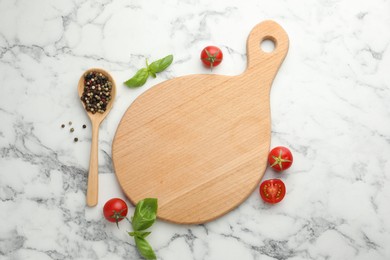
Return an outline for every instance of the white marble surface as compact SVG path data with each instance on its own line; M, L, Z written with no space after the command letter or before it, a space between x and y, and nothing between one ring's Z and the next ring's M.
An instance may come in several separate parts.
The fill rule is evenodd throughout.
M203 259L207 260L232 259L390 259L390 56L390 0L254 1L165 0L161 1L58 1L0 0L0 259L139 259L132 240L125 232L130 227L122 222L119 229L103 220L101 213L103 202L114 196L124 197L116 181L111 160L111 142L120 119L127 107L143 92L161 81L186 74L210 73L200 65L199 54L204 45L219 45L225 53L224 63L213 71L219 74L235 75L244 71L246 64L246 38L254 25L265 19L273 19L284 27L290 38L289 53L274 83L271 93L272 127L272 146L281 145L290 147L295 157L294 166L286 173L279 176L268 169L264 178L281 177L289 189L283 202L274 206L264 205L256 190L240 207L221 218L205 225L183 226L159 221L152 229L150 241L160 259ZM85 206L86 179L91 138L88 119L77 97L76 84L83 71L91 67L102 67L111 72L118 84L117 98L113 110L101 126L100 137L100 201L97 207L90 209ZM144 64L145 58L156 59L171 53L175 56L174 65L139 89L129 89L120 84ZM59 126L72 120L76 132L72 134ZM81 140L77 143L72 143L75 136ZM85 122L87 129L80 128Z

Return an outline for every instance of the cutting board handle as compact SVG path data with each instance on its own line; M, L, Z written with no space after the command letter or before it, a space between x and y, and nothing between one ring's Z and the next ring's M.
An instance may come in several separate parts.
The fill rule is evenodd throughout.
M253 28L248 38L247 43L248 66L245 74L255 74L259 75L266 73L269 75L265 78L272 80L267 85L271 86L272 81L274 79L279 68L287 54L289 46L289 41L288 36L284 29L277 23L271 20L267 20L260 23ZM270 52L262 51L261 44L264 40L271 40L274 44L274 49Z

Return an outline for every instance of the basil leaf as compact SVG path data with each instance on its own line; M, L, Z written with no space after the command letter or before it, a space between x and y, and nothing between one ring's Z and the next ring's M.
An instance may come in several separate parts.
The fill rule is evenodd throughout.
M151 260L157 259L155 254L154 251L150 245L145 239L145 238L140 237L136 236L134 237L137 248L140 254L145 258Z
M137 71L137 72L132 78L125 82L123 83L129 87L139 87L145 84L146 81L149 75L148 69L144 68L141 69Z
M172 63L173 59L173 55L169 55L159 60L153 62L148 66L149 70L153 73L158 73L166 69Z
M154 78L156 78L156 74L152 71L149 70L150 75Z
M155 198L147 198L138 202L136 206L132 222L133 229L136 231L141 231L146 229L153 225L155 221L157 212L157 199Z
M150 234L151 234L151 232L139 231L136 231L132 232L128 232L129 235L134 237L138 237L145 238Z

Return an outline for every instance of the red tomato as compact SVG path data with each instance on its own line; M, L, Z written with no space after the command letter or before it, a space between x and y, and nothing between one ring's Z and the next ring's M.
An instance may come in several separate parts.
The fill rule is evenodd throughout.
M260 186L259 191L262 198L265 202L273 204L279 203L284 197L286 192L285 184L279 179L272 179L264 181L263 181Z
M274 170L278 171L282 171L287 169L290 168L293 162L293 157L291 152L288 148L281 146L279 146L272 149L269 154L268 159L269 164Z
M114 198L107 201L104 206L103 211L104 216L108 221L112 222L116 222L118 226L118 222L125 218L128 212L128 208L126 202L119 198Z
M202 50L201 55L200 57L203 63L206 67L210 67L212 70L212 68L217 66L221 63L223 58L223 54L221 50L218 47L214 46L207 46Z

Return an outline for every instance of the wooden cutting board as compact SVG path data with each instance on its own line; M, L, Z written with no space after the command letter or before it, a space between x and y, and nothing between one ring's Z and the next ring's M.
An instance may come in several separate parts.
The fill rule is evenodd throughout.
M162 82L144 93L134 101L125 113L118 127L113 143L113 162L117 178L123 190L133 204L146 197L158 198L158 218L172 222L186 224L204 223L219 217L241 204L253 191L259 183L266 169L270 142L270 88L278 70L287 53L289 44L287 33L274 21L264 21L256 26L250 33L247 43L248 67L243 74L236 76L227 76L211 74L183 76ZM270 53L263 52L260 47L261 42L268 39L274 41L275 49Z

